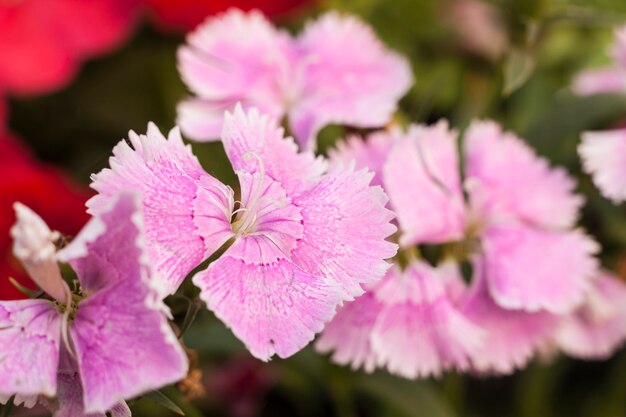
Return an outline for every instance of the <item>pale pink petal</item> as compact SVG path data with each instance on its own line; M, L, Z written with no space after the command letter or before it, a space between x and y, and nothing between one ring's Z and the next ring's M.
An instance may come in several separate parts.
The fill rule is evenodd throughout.
M482 331L459 312L447 295L445 288L437 270L423 263L415 262L403 273L396 268L396 274L388 274L384 281L376 291L377 298L384 304L372 332L371 343L378 360L377 364L386 368L392 373L408 378L438 376L447 369L467 370L470 364L469 357L481 346L483 339Z
M290 259L290 255L303 233L302 217L299 207L295 206L286 195L285 191L278 183L267 176L263 177L259 173L249 174L241 171L238 175L242 192L242 211L235 218L232 227L238 239L227 251L226 255L244 261L248 264L270 264L280 259Z
M13 248L13 253L24 267L30 277L40 288L59 302L64 303L69 302L70 292L68 287L63 279L55 257L56 253L55 241L60 238L60 233L51 231L43 219L27 207L20 203L13 204L17 220L10 232L14 241Z
M582 142L578 149L585 171L592 175L594 182L604 195L616 203L626 200L626 129L620 129L600 132L587 132L582 134Z
M149 288L149 277L145 276L143 280L134 279L130 277L108 287L81 302L70 331L79 366L84 393L85 413L104 412L117 405L120 401L137 396L181 380L187 375L188 368L187 357L163 313L164 307L158 300L161 296Z
M283 92L291 83L289 78L294 54L291 38L287 33L276 29L258 11L244 12L233 8L222 14L209 19L188 36L186 45L180 48L178 55L179 70L184 81L200 99L233 103L240 101L253 105L278 118L283 116L287 98ZM181 115L180 120L184 132L193 132L193 138L204 140L214 138L213 131L203 131L192 124L187 125L186 120L199 120L199 114L193 119ZM206 117L213 118L210 111Z
M626 69L618 68L612 66L608 67L588 70L581 73L576 76L573 82L573 91L580 96L608 93L626 93Z
M61 317L51 302L44 300L0 301L0 396L4 397L19 394L22 400L27 400L27 405L32 406L32 396L40 395L55 396L57 389L56 375L59 359L61 332Z
M461 312L484 331L485 337L482 347L475 351L471 360L473 370L479 373L507 374L523 367L546 342L552 335L556 327L557 317L546 312L532 313L516 310L510 310L502 308L491 298L485 281L480 263L475 263L475 280L470 291L462 303Z
M99 193L88 202L90 213L98 214L119 191L128 190L139 192L142 196L146 246L150 257L169 288L169 292L174 292L188 273L206 257L210 255L232 236L229 224L233 200L232 191L204 171L188 146L184 145L177 129L172 130L167 140L154 125L150 123L147 136L130 133L130 140L134 149L123 140L114 148L110 166L92 177L92 187Z
M329 157L332 163L347 165L354 162L356 169L361 169L366 168L375 173L374 177L371 184L383 186L383 167L393 146L403 135L400 129L395 128L390 131L380 132L376 132L368 136L364 139L357 136L350 136L344 141L337 142L336 149L329 150Z
M349 364L354 371L361 367L367 372L373 372L376 365L376 357L372 349L370 339L371 333L382 307L382 303L378 301L371 290L361 296L339 308L334 318L325 327L315 345L317 351L321 353L328 353L333 351L332 360L337 363L343 365Z
M583 199L573 193L575 182L563 168L551 168L547 160L537 156L532 148L511 133L506 133L494 122L473 122L465 134L466 174L468 190L473 207L484 221L517 220L549 228L567 228L572 226L576 221Z
M242 260L224 256L210 265L208 269L195 275L192 282L201 289L201 297L207 305L233 332L247 347L254 356L266 362L275 354L283 358L290 356L306 346L333 316L337 305L341 302L339 287L329 279L309 274L284 259L271 264L263 265L248 264Z
M465 208L461 189L458 157L456 143L456 132L449 130L446 122L442 121L435 125L427 127L421 126L412 126L405 137L396 144L390 153L383 168L383 176L385 188L389 195L391 204L397 215L402 233L400 240L401 246L409 246L419 243L439 243L462 238L465 226Z
M177 107L177 117L176 122L180 127L182 132L187 138L197 141L218 141L222 129L225 112L233 107L233 102L229 101L222 102L192 98L189 98L179 103Z
M399 100L411 87L413 80L411 67L406 59L386 48L370 27L355 17L329 12L317 20L308 24L298 40L299 46L303 52L304 59L303 66L301 99L296 102L289 114L291 128L299 142L306 148L315 148L315 138L320 128L328 124L343 124L361 127L379 127L384 125L390 120Z
M292 254L292 261L308 273L329 278L342 288L348 301L364 293L361 284L374 284L382 278L389 267L385 260L394 256L398 246L385 240L397 230L390 222L393 218L393 213L385 208L388 199L380 187L369 187L373 174L364 170L356 171L352 168L337 167L323 177L321 181L309 190L293 199L294 204L300 207L303 220L304 234Z
M626 339L626 284L618 277L608 272L604 272L593 281L593 285L587 296L586 302L580 309L564 319L556 332L556 340L560 348L568 355L585 359L606 359L622 345Z
M590 281L596 273L597 261L594 257L599 248L597 243L580 231L558 232L536 229L522 225L509 224L489 227L483 235L482 244L485 261L485 274L491 295L501 307L532 312L544 310L557 314L568 313L583 301L586 292L590 286Z
M283 129L277 127L276 122L266 115L261 115L258 110L253 108L246 112L238 105L232 114L226 112L222 137L223 144L235 171L245 171L251 173L260 172L279 182L285 189L288 195L304 191L317 182L326 169L326 163L323 158L317 157L310 151L299 153L298 148L291 138L285 138Z

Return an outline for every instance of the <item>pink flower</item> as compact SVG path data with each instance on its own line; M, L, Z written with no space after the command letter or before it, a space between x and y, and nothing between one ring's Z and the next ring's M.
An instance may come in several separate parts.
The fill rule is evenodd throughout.
M356 18L331 12L308 24L300 36L293 38L287 32L277 29L258 12L245 13L235 9L208 20L188 36L187 44L179 50L179 66L182 78L196 96L180 103L178 121L184 133L194 140L215 140L220 134L224 110L231 110L238 101L246 108L255 107L277 119L287 116L291 130L300 144L306 148L314 148L317 132L326 125L331 123L351 125L359 127L379 127L387 123L396 108L397 102L407 91L412 83L412 73L407 61L385 47L370 28Z
M606 359L626 341L626 292L626 284L618 277L604 270L594 279L592 288L588 293L585 303L576 311L562 319L556 333L556 344L567 354L571 356L586 359Z
M369 292L343 307L325 329L316 346L319 352L335 351L332 359L341 364L351 363L353 369L362 366L370 373L376 366L385 367L392 373L408 378L424 377L432 375L439 376L446 369L468 370L473 356L482 345L484 336L482 330L461 313L456 306L448 287L453 279L463 286L458 270L446 264L436 270L423 262L413 261L404 272L398 267L391 268L382 282Z
M333 315L338 305L363 293L362 285L376 283L390 266L383 260L396 254L396 245L384 240L396 230L390 222L394 215L384 207L388 200L380 187L369 187L373 174L347 166L327 170L325 160L309 151L300 153L292 139L283 137L283 132L272 120L253 109L246 113L238 105L234 112L225 115L222 139L227 154L239 179L240 197L235 201L234 192L204 171L175 129L166 140L152 124L146 136L130 135L133 149L123 141L114 150L111 167L94 176L93 188L100 193L87 204L95 213L120 189L134 189L143 194L148 252L164 279L167 292L173 292L190 271L228 242L233 242L221 256L193 278L209 308L233 330L255 356L267 361L274 353L286 358L304 347Z
M610 54L614 62L611 66L584 71L575 78L573 85L574 92L580 95L590 95L604 93L626 93L626 25L615 30L615 43L611 49Z
M576 184L562 169L550 167L546 160L537 156L530 147L492 122L473 122L465 134L464 150L465 182L462 187L455 132L450 130L444 121L432 126L411 126L405 134L389 133L386 147L379 132L373 145L352 140L335 151L334 160L356 157L356 163L372 163L381 175L379 179L388 193L400 227L400 246L407 247L422 244L452 244L466 252L460 255L474 262L473 284L468 291L450 279L449 302L467 319L486 331L485 344L465 351L469 355L474 370L481 372L509 372L525 363L555 327L554 316L571 313L584 301L597 267L594 255L598 245L574 226L583 200L572 192ZM406 350L400 357L406 358L416 342L406 340L404 344L397 342L391 347ZM433 324L423 321L421 330L427 335ZM456 367L463 370L465 365L457 356ZM406 376L422 375L428 372L408 372ZM401 360L390 355L387 361ZM463 187L470 198L465 200ZM348 354L341 359L349 363ZM391 338L380 338L382 344Z
M122 401L182 379L187 374L187 358L163 314L167 311L154 287L157 279L144 254L142 234L143 227L137 199L128 193L112 199L111 204L85 226L74 241L57 253L51 240L55 235L36 214L24 206L16 204L18 221L12 230L15 241L15 256L22 261L32 277L53 300L43 298L0 302L0 345L4 354L0 366L0 401L5 402L15 394L17 401L32 407L40 396L56 397L54 404L41 400L60 415L102 415L111 409L114 415L128 416L128 409ZM57 261L69 263L76 273L81 287L73 295L61 276Z
M90 57L107 52L121 43L130 34L138 3L136 0L23 0L23 1L0 2L0 90L23 95L50 91L65 85L76 73L82 61Z
M614 203L619 203L626 200L626 129L613 130L594 132L587 132L582 135L582 141L578 149L585 171L592 175L593 180L604 196L611 199Z

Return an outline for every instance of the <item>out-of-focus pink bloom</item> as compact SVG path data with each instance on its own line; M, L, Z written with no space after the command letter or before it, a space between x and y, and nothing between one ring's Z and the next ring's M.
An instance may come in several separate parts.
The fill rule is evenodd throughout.
M487 341L480 353L469 349L474 369L482 372L509 372L525 363L545 341L545 337L555 326L548 326L551 316L572 313L584 300L597 267L594 255L598 248L596 243L579 230L573 229L583 199L573 193L575 183L563 169L550 167L546 160L537 156L530 147L512 134L503 132L497 124L490 122L473 122L466 132L464 146L465 188L469 197L467 203L463 194L455 131L450 131L445 121L432 126L411 126L404 135L392 134L388 138L391 150L377 142L367 153L361 147L369 147L366 141L356 146L354 140L340 147L333 159L338 160L354 157L366 161L365 155L375 155L375 167L382 165L382 183L390 198L390 204L397 214L401 233L400 246L461 241L473 248L473 259L480 259L475 268L473 288L469 296L457 279L449 280L450 301L487 331ZM412 343L394 343L393 349L418 349ZM527 331L529 338L523 342L519 340ZM422 331L429 332L428 325L422 324ZM513 324L510 328L505 327L509 318ZM517 349L507 346L510 339ZM493 344L494 354L487 352ZM386 338L380 338L380 345L385 343ZM381 132L376 140L382 142Z
M626 129L613 130L593 132L587 132L582 135L582 141L578 149L585 171L592 175L593 180L595 184L600 190L602 194L616 203L626 200Z
M484 272L484 261L478 255L473 261L474 271L472 286L459 302L459 308L463 314L484 332L485 338L472 357L472 370L478 373L505 374L510 373L524 366L545 343L552 336L557 324L557 316L546 312L529 312L504 308L499 305L490 294Z
M615 32L615 43L611 49L610 54L614 62L611 66L584 71L577 76L573 83L573 88L574 92L580 95L590 95L604 93L626 93L626 26L618 28Z
M76 273L81 289L70 298L69 289L58 273L46 264L50 276L39 275L35 280L42 284L43 290L62 288L60 295L50 294L57 300L37 299L0 302L0 345L4 354L0 366L0 402L15 394L30 407L39 396L57 397L59 409L70 415L102 415L113 408L115 415L129 415L123 401L180 380L187 374L187 358L165 317L167 310L155 288L156 276L144 253L142 233L143 227L138 197L124 193L116 198L83 228L75 240L58 252L49 249L49 229L41 218L25 207L17 204L18 220L12 231L15 238L16 257L23 261L27 270L41 262L56 261L69 263ZM38 268L38 275L46 272ZM136 355L139 348L143 354Z
M0 74L0 90L15 94L26 95L50 91L61 87L69 82L85 59L109 51L121 43L132 31L138 0L24 0L0 2Z
M414 261L403 272L396 266L389 270L385 278L367 293L342 308L332 322L328 324L316 345L317 351L326 352L334 350L333 360L341 364L350 363L353 368L363 367L369 373L377 366L386 368L392 373L408 378L438 376L446 369L467 370L470 366L470 361L482 344L484 335L482 330L461 313L447 286L463 285L457 269L451 277L448 263L436 269L422 262ZM455 279L457 283L450 282L450 278Z
M449 25L452 30L456 32L460 45L470 51L483 56L491 60L497 60L502 56L508 44L508 39L503 17L495 7L485 2L477 0L456 0L446 4L444 19Z
M96 213L119 189L139 190L143 196L149 254L166 280L167 292L173 292L192 269L230 240L235 241L219 258L193 277L193 281L201 290L201 297L247 346L253 355L266 361L275 354L286 358L304 347L333 315L338 304L363 294L362 285L373 284L382 278L389 266L384 260L395 255L396 245L384 240L397 230L390 222L394 215L385 208L388 199L381 188L369 186L373 175L365 170L355 170L353 166L327 169L325 160L309 151L301 152L291 138L285 138L273 120L253 109L246 113L238 105L233 114L226 113L222 137L226 152L239 179L241 194L235 203L234 192L204 171L175 129L167 140L152 124L146 136L131 135L132 148L123 141L114 150L110 168L94 176L93 187L100 193L87 204Z
M207 17L225 11L232 7L247 11L255 9L259 10L269 17L275 19L285 18L302 9L308 4L315 3L314 0L199 0L147 0L148 9L154 14L157 25L166 30L185 32L192 29L202 22Z
M389 275L376 291L376 296L384 305L372 331L371 342L377 357L377 364L388 369L392 373L408 378L439 376L446 369L468 370L470 366L470 358L474 357L483 342L483 331L460 312L450 298L437 270L422 262L413 262L403 273L397 269Z
M593 282L593 288L588 292L585 304L572 314L561 320L555 339L558 346L567 354L571 356L586 359L606 359L618 348L623 344L626 338L626 284L618 277L604 270Z
M397 105L397 101L406 93L412 82L412 72L406 60L383 45L371 28L356 18L331 12L308 24L300 36L294 39L285 31L277 29L258 12L245 13L239 10L231 10L207 21L188 36L187 44L180 49L178 57L181 76L196 97L183 101L179 106L178 121L183 132L194 140L216 140L221 130L224 111L232 109L238 101L246 108L255 107L277 119L287 115L291 131L302 146L313 148L318 131L327 124L333 123L364 127L380 127L388 122Z

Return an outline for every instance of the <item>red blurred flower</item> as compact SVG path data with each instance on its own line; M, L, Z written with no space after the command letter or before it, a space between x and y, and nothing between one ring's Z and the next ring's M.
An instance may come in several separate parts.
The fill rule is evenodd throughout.
M66 235L75 235L89 218L85 211L85 203L89 196L89 192L71 183L56 169L39 163L15 140L4 134L0 137L0 300L23 298L23 295L10 284L7 277L13 277L30 288L34 286L26 277L18 262L12 257L12 242L8 232L15 221L15 215L12 208L14 202L19 201L31 208L43 218L53 230L57 230Z
M245 11L253 9L258 9L271 18L275 18L283 16L300 8L307 3L312 3L314 0L146 0L156 19L158 25L164 29L178 31L186 31L190 30L203 21L205 17L218 13L232 7L239 8Z
M48 91L61 87L68 82L76 72L82 60L94 55L104 53L120 44L131 32L139 0L10 0L0 2L0 91L4 90L18 94L30 94Z

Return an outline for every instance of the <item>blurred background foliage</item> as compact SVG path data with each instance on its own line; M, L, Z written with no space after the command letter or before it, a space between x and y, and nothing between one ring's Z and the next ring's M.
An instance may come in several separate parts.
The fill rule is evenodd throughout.
M626 219L623 208L604 200L581 171L576 149L581 131L606 128L626 122L626 96L576 97L569 89L572 78L581 69L609 63L606 50L612 39L612 26L626 22L626 0L493 0L497 31L486 36L487 46L468 45L464 19L453 12L454 0L330 0L316 4L286 26L297 31L306 19L330 8L358 14L373 26L386 43L410 57L415 73L416 85L403 100L397 120L429 123L445 117L460 130L473 118L493 118L521 136L555 164L564 165L579 181L579 190L588 197L581 223L603 244L602 263L626 277ZM407 381L380 372L370 375L329 364L328 358L316 354L310 347L289 359L264 364L251 358L239 341L207 311L201 310L195 323L185 336L186 345L198 353L198 373L188 382L186 395L205 393L203 399L190 401L173 388L163 391L189 416L317 416L450 417L455 416L508 417L626 417L626 351L605 362L583 362L559 357L533 363L530 367L512 376L494 378L448 374L437 380ZM176 49L184 37L161 34L147 23L139 26L130 42L116 53L88 62L71 86L56 93L29 99L11 98L9 125L44 160L65 167L77 181L87 184L90 174L106 166L112 147L132 129L143 133L149 120L166 130L174 126L176 104L187 92L176 71ZM207 170L229 184L236 183L220 144L193 144L194 150ZM167 416L175 414L145 398L132 404L136 416ZM324 129L320 138L322 151L345 133L337 126ZM170 299L179 323L185 315L186 305Z

